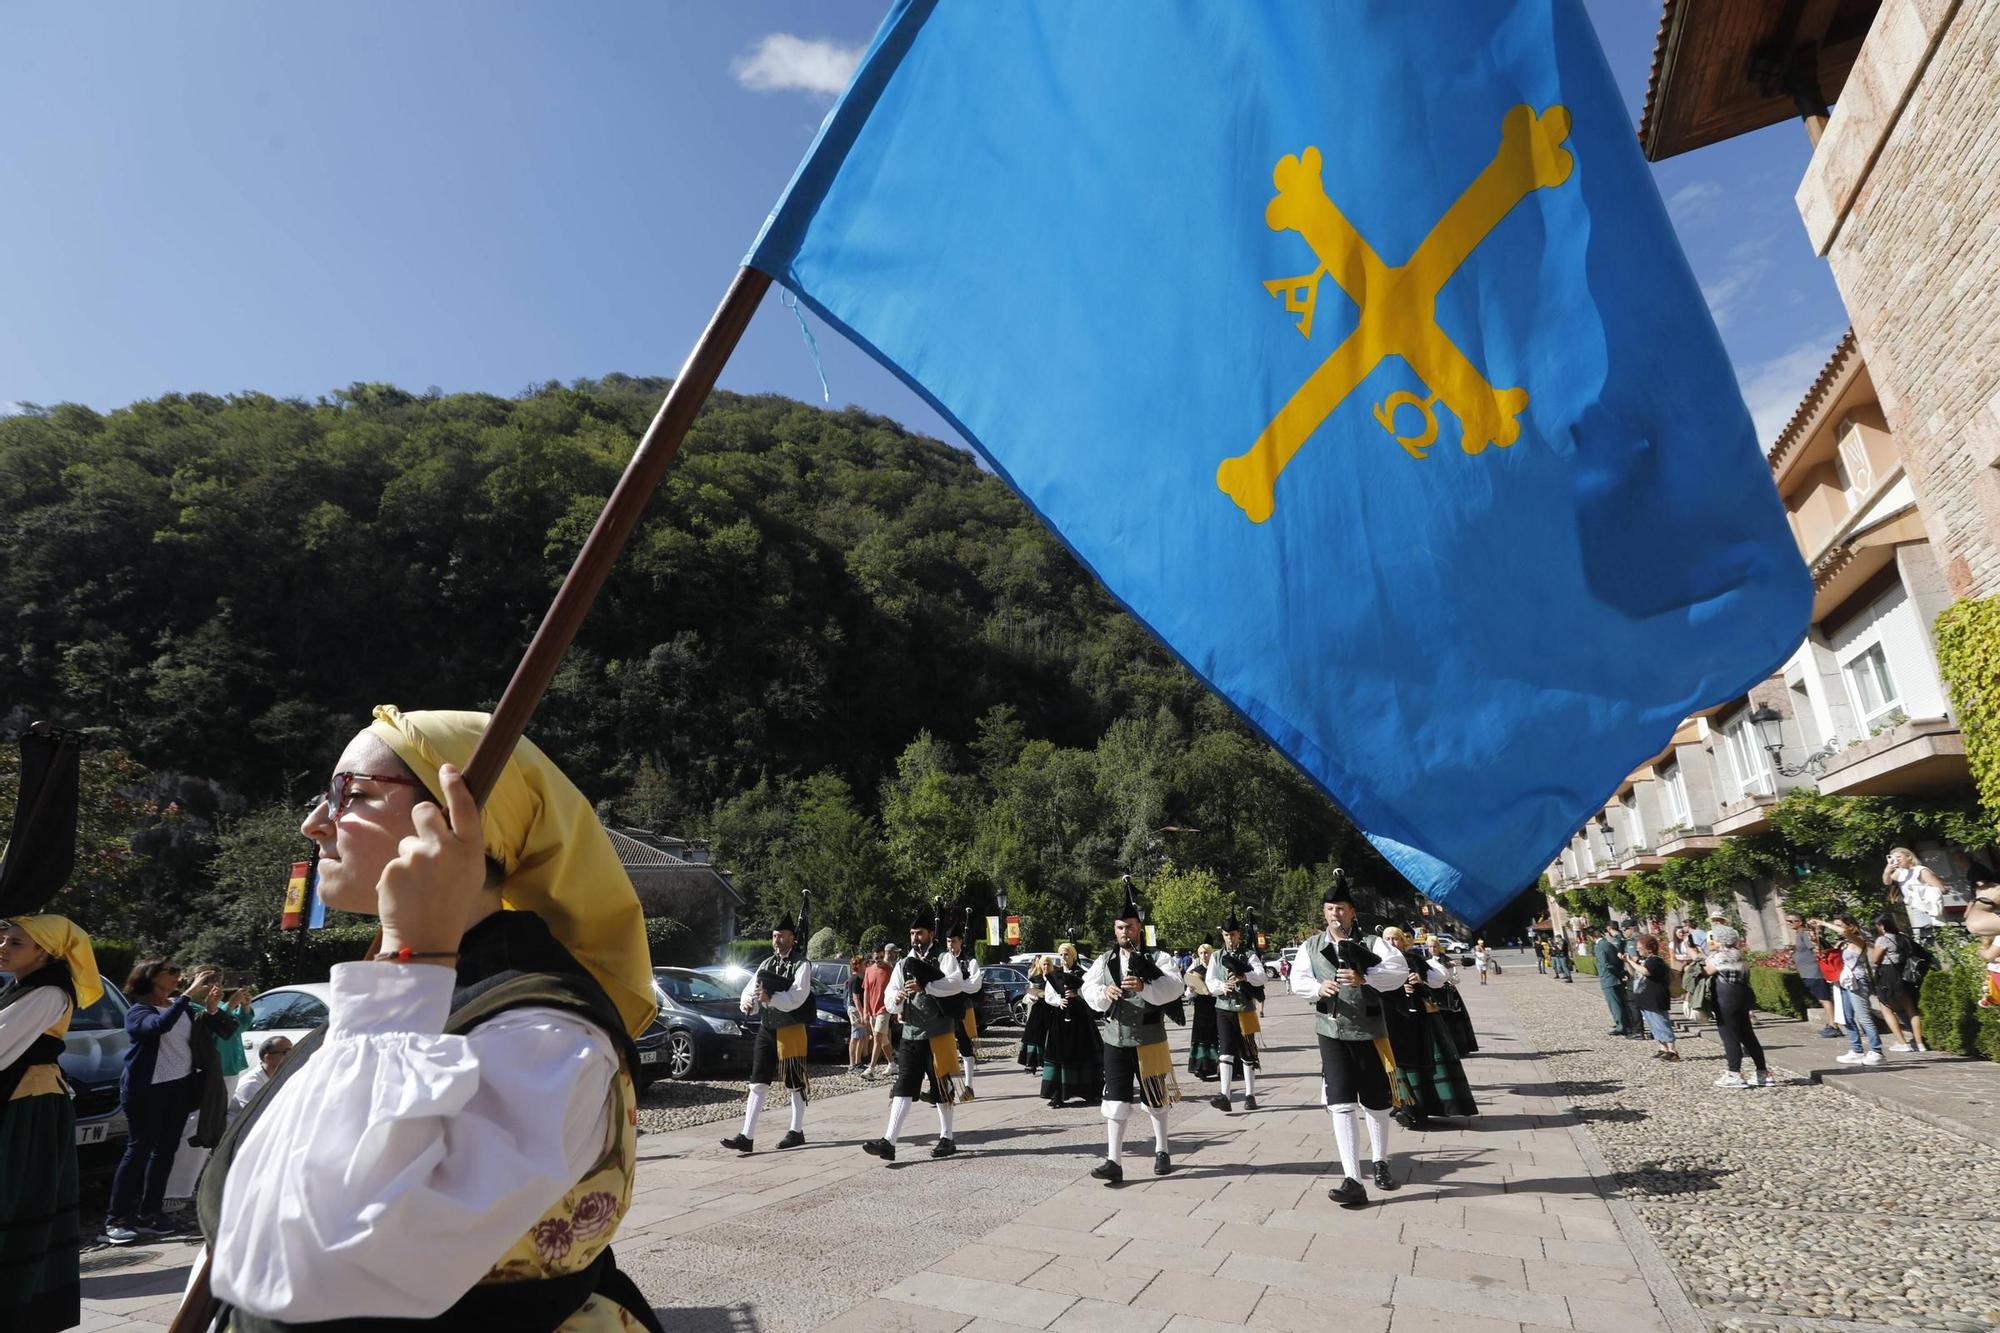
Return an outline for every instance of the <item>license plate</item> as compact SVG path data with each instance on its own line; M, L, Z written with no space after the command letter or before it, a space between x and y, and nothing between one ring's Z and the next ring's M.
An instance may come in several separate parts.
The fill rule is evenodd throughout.
M78 1125L76 1129L76 1144L81 1145L101 1143L107 1141L109 1125L105 1123Z
M640 1053L642 1064L660 1063L664 1057L664 1052L660 1050L648 1050Z

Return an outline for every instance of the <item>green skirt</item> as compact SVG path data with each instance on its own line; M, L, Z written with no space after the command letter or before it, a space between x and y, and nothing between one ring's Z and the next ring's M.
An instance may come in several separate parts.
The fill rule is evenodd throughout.
M45 1093L0 1104L0 1205L0 1328L13 1333L49 1333L80 1323L78 1177L73 1108L69 1096Z

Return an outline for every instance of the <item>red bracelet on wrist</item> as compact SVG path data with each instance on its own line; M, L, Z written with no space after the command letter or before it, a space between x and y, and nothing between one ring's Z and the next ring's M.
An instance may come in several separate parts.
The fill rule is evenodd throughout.
M450 959L458 957L457 951L414 951L406 947L398 949L385 951L374 956L373 961L407 962L425 959Z

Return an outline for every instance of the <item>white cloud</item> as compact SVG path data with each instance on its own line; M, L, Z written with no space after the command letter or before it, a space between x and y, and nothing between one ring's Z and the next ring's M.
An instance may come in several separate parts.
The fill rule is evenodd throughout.
M1775 236L1767 232L1760 237L1739 243L1731 249L1722 273L1701 284L1702 295L1719 330L1727 329L1774 265L1768 252Z
M1676 226L1685 226L1705 216L1723 193L1721 186L1714 181L1698 180L1681 187L1668 199L1666 205L1672 220Z
M0 418L22 414L25 409L22 403L9 400L0 400Z
M806 39L781 32L762 36L749 52L732 62L732 74L743 87L757 92L800 91L830 98L842 93L865 51L863 46L849 46L823 39Z
M1845 331L1844 326L1810 338L1787 351L1739 374L1740 387L1755 424L1760 447L1768 451L1792 416Z

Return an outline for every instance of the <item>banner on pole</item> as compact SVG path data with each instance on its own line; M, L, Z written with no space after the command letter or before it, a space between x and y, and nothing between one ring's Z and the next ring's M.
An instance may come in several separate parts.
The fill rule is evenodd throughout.
M311 867L307 861L299 861L292 864L284 898L280 929L287 931L300 929L305 922L309 878Z

